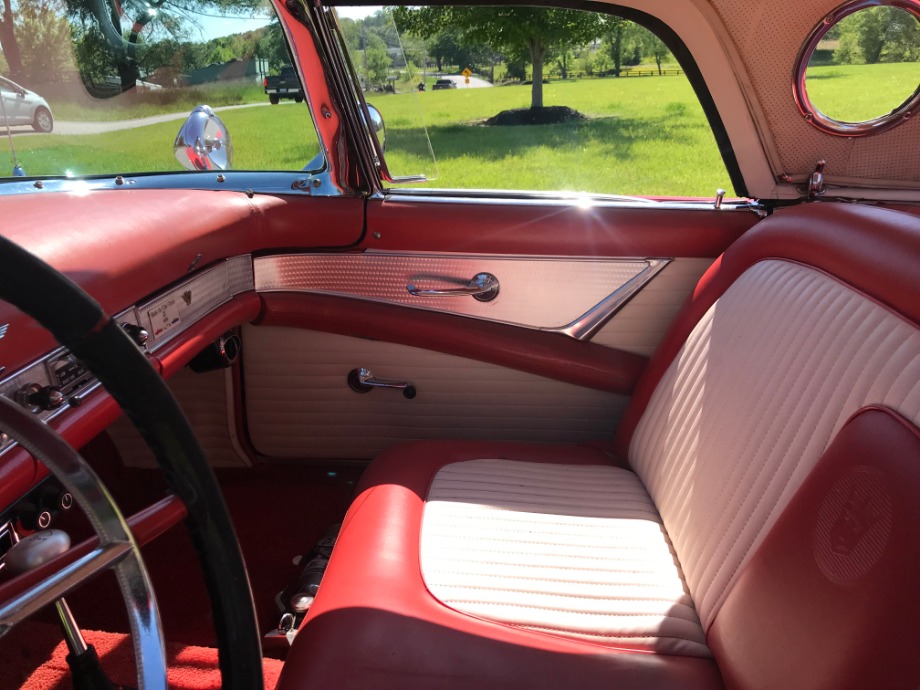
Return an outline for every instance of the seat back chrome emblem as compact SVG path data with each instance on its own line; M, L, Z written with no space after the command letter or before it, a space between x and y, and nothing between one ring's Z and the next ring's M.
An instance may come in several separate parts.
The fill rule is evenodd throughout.
M0 339L4 338L7 333L8 328L10 324L0 324Z

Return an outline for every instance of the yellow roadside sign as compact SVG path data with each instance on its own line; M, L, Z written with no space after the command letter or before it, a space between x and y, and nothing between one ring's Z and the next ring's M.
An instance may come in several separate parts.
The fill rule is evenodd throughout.
M464 69L461 73L464 77L468 79L472 74L471 70L468 68L464 68Z

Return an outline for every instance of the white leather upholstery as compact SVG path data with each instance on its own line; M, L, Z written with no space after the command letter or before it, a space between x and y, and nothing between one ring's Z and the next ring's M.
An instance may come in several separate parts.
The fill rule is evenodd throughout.
M739 572L843 424L858 408L874 404L891 408L920 425L920 334L913 325L830 276L800 264L771 259L751 266L720 298L697 325L657 387L632 440L629 459L662 515L705 629L708 629Z
M635 474L617 467L562 465L483 459L445 465L438 473L430 488L423 518L420 551L422 573L429 591L441 602L460 611L510 625L619 646L695 656L709 656L701 625L654 505Z

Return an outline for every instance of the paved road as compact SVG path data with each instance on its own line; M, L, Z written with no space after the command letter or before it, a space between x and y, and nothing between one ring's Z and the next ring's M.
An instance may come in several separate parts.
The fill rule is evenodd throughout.
M125 120L98 122L87 122L56 120L54 126L54 133L64 135L83 135L98 134L137 128L167 122L184 120L188 116L188 112L179 112ZM489 82L478 77L470 76L468 85L462 75L447 75L441 78L450 79L457 84L458 89L467 88L484 88L494 86ZM218 107L214 108L215 112L248 108L270 106L269 102L265 101L243 105ZM37 134L32 128L28 127L11 127L11 132L14 136L33 135ZM295 102L290 100L282 102L278 105L289 105ZM6 134L1 126L0 134Z
M102 122L86 122L55 120L53 133L64 135L80 135L97 134L115 131L138 128L144 126L174 121L184 121L188 116L189 112L179 112L133 119ZM268 101L243 105L218 107L214 108L215 112L265 106L270 106ZM11 132L15 135L32 135L37 134L32 128L12 127ZM283 101L279 105L291 104L295 101Z

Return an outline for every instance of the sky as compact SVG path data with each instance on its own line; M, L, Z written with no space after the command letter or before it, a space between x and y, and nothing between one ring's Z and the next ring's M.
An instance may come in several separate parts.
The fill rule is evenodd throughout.
M244 16L234 17L202 17L200 22L202 31L202 40L208 40L219 37L254 30L267 25L271 20L266 11L265 16L259 17ZM339 16L354 19L361 19L383 9L383 6L356 6L354 7L336 7Z

